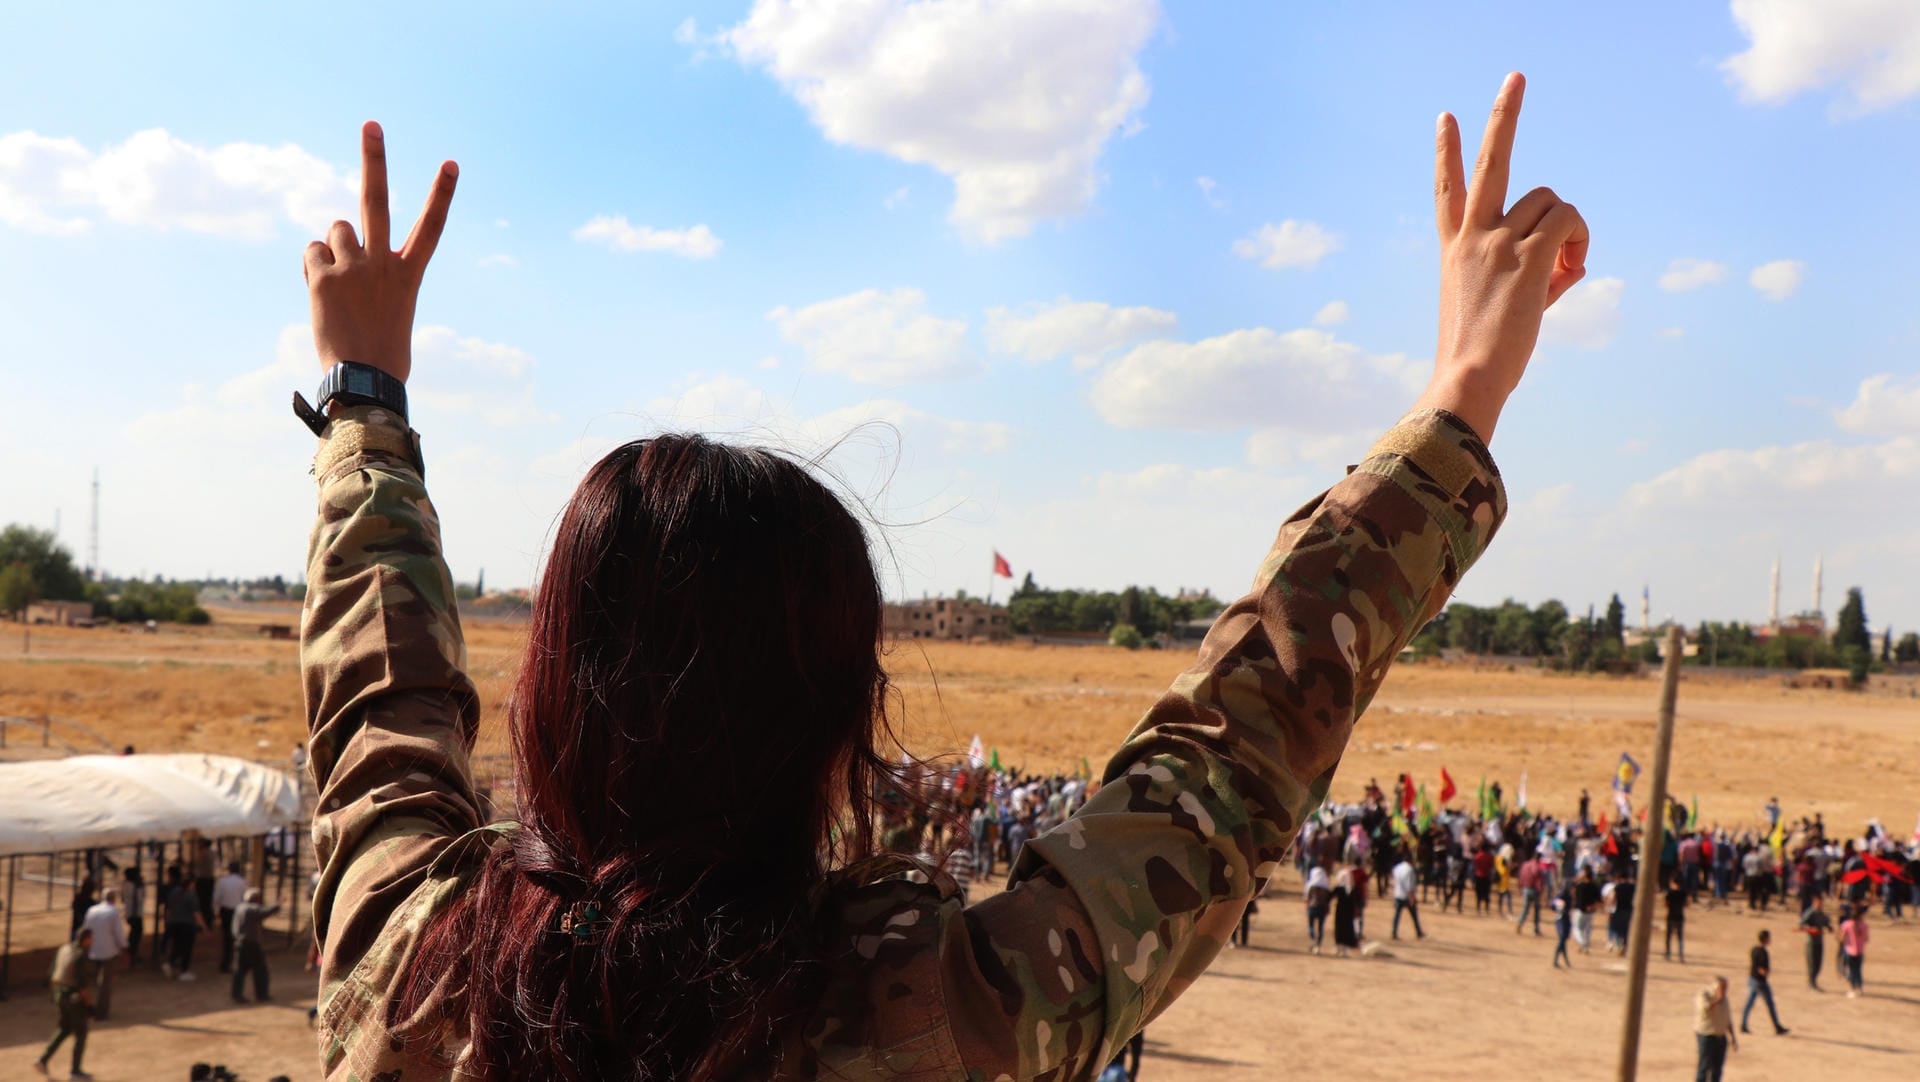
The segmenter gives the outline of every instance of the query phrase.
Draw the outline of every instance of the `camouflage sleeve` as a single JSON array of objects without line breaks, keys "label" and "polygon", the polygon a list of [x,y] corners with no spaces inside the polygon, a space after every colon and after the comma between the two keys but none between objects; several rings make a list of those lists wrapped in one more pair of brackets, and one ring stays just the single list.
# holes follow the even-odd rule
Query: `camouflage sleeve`
[{"label": "camouflage sleeve", "polygon": [[322,950],[322,1002],[374,942],[399,904],[420,884],[431,861],[452,839],[480,824],[483,814],[469,775],[468,756],[476,732],[479,704],[465,669],[465,649],[449,574],[441,555],[438,521],[424,487],[416,439],[402,418],[378,407],[356,406],[343,411],[325,431],[313,469],[319,485],[318,516],[310,538],[300,652],[311,766],[319,793],[312,834],[322,875],[312,909]]},{"label": "camouflage sleeve", "polygon": [[1441,411],[1421,411],[1390,430],[1347,477],[1287,520],[1248,593],[1219,616],[1190,667],[1143,719],[1105,769],[1103,788],[1071,820],[1027,845],[1015,872],[1018,887],[962,912],[946,931],[941,952],[945,1005],[960,1059],[974,1078],[1091,1078],[1139,1030],[1196,979],[1221,949],[1259,881],[1275,871],[1305,817],[1324,799],[1355,723],[1403,646],[1444,604],[1462,574],[1482,553],[1505,513],[1505,492],[1486,447],[1464,423]]}]

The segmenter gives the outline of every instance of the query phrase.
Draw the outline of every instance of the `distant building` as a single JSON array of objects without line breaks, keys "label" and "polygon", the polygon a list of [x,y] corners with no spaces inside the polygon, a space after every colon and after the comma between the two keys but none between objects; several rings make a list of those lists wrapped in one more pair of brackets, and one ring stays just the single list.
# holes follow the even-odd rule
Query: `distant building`
[{"label": "distant building", "polygon": [[978,638],[1001,640],[1011,637],[1008,610],[1002,606],[990,606],[985,601],[973,599],[926,598],[918,601],[886,604],[884,608],[883,631],[888,638],[967,640]]},{"label": "distant building", "polygon": [[87,627],[93,626],[93,604],[86,601],[41,601],[30,603],[25,612],[25,621],[30,624]]}]

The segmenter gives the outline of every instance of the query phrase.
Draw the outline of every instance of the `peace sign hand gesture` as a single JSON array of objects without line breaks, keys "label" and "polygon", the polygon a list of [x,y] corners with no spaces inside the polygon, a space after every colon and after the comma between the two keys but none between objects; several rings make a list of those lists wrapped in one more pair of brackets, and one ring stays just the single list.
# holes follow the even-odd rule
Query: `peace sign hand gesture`
[{"label": "peace sign hand gesture", "polygon": [[1436,140],[1435,204],[1442,251],[1440,329],[1433,380],[1418,405],[1449,409],[1489,440],[1504,403],[1525,372],[1546,310],[1584,276],[1590,231],[1578,211],[1546,187],[1535,188],[1504,211],[1513,144],[1525,86],[1524,77],[1515,72],[1505,79],[1490,115],[1470,188],[1465,179],[1458,125],[1451,113],[1440,115]]},{"label": "peace sign hand gesture", "polygon": [[313,332],[323,370],[342,360],[372,365],[404,382],[410,373],[410,342],[413,318],[423,274],[444,229],[458,174],[456,162],[445,161],[435,177],[424,209],[399,252],[391,251],[385,148],[381,126],[369,120],[362,128],[363,169],[361,211],[364,247],[349,221],[334,221],[325,240],[309,243],[303,255],[303,269],[309,290]]}]

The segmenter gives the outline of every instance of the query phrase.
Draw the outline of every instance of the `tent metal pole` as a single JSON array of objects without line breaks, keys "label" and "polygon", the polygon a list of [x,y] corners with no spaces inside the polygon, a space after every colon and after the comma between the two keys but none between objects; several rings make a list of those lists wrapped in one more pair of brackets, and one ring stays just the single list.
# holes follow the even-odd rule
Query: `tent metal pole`
[{"label": "tent metal pole", "polygon": [[4,936],[4,947],[0,947],[0,999],[6,998],[6,988],[10,982],[11,938],[11,930],[13,921],[15,884],[18,877],[18,855],[8,857],[8,874]]}]

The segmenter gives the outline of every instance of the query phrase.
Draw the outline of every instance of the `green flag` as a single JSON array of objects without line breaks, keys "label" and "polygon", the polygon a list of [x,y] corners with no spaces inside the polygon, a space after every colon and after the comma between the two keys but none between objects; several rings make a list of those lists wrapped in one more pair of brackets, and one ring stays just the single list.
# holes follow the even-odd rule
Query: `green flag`
[{"label": "green flag", "polygon": [[1478,788],[1478,815],[1484,821],[1490,818],[1488,814],[1489,794],[1485,778],[1483,775]]},{"label": "green flag", "polygon": [[1699,822],[1698,803],[1697,793],[1692,797],[1692,804],[1689,812],[1688,829],[1697,831]]},{"label": "green flag", "polygon": [[1002,764],[996,748],[991,750],[989,765],[991,770],[997,773],[1002,771]]},{"label": "green flag", "polygon": [[1419,787],[1418,800],[1418,829],[1423,832],[1427,830],[1434,817],[1434,808],[1427,794],[1425,786],[1423,782]]}]

